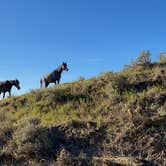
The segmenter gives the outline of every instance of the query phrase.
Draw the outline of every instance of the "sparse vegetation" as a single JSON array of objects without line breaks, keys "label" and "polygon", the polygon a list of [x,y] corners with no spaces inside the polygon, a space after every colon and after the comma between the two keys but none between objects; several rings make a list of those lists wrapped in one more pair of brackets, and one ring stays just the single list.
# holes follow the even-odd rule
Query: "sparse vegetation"
[{"label": "sparse vegetation", "polygon": [[165,71],[166,67],[166,63],[163,57],[159,62],[151,62],[150,52],[143,52],[137,60],[135,64],[119,72],[114,72],[102,73],[100,76],[86,80],[82,78],[75,82],[58,85],[54,87],[41,90],[33,90],[29,93],[21,96],[8,98],[0,101],[0,165],[7,165],[61,165],[100,165],[104,164],[109,165],[166,165],[166,75]]}]

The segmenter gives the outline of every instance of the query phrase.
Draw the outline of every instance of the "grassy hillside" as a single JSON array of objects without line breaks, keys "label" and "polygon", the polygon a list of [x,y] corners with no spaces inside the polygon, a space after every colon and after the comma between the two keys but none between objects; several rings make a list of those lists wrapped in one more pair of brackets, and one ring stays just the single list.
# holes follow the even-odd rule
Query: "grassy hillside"
[{"label": "grassy hillside", "polygon": [[40,90],[34,90],[27,94],[21,96],[8,98],[0,101],[0,161],[1,165],[57,165],[115,165],[166,165],[166,71],[166,61],[146,64],[135,64],[124,69],[124,71],[103,73],[100,76],[86,80],[82,79],[75,82],[58,85],[54,87]]}]

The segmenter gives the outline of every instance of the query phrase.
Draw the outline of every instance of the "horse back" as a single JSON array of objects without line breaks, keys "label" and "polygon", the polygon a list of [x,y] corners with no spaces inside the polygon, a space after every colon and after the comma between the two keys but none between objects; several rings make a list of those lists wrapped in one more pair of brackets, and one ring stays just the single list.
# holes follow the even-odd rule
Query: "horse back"
[{"label": "horse back", "polygon": [[0,82],[0,92],[8,91],[11,87],[10,83],[7,79],[7,81]]},{"label": "horse back", "polygon": [[44,79],[48,80],[46,81],[49,82],[53,82],[59,79],[60,76],[56,70],[55,71],[48,73],[44,76]]}]

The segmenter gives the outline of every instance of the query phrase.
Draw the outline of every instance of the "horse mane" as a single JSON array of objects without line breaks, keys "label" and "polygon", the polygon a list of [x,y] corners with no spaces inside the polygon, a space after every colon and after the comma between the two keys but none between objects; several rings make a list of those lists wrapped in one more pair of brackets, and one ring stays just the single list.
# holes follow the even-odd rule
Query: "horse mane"
[{"label": "horse mane", "polygon": [[8,80],[4,81],[7,83],[10,83],[10,81]]},{"label": "horse mane", "polygon": [[54,71],[59,72],[61,71],[62,63],[59,67],[58,65],[58,69],[57,67]]},{"label": "horse mane", "polygon": [[17,79],[13,80],[6,80],[5,83],[10,84],[16,83],[19,84],[19,80]]}]

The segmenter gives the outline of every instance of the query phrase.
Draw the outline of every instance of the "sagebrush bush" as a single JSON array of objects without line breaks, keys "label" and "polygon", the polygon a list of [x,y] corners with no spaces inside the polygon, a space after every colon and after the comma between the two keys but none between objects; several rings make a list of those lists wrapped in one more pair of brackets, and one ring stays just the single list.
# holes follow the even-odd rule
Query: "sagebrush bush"
[{"label": "sagebrush bush", "polygon": [[40,120],[35,118],[36,119],[33,118],[19,123],[17,127],[17,128],[13,134],[13,138],[11,142],[12,146],[10,146],[14,149],[10,149],[12,154],[17,158],[19,159],[22,158],[28,160],[26,159],[31,159],[35,158],[36,159],[49,158],[55,153],[56,143],[56,139],[54,140],[53,134],[49,132],[49,129],[40,125]]},{"label": "sagebrush bush", "polygon": [[141,51],[139,55],[136,60],[131,62],[132,67],[142,65],[144,67],[149,67],[149,66],[151,63],[151,54],[149,50],[147,51]]},{"label": "sagebrush bush", "polygon": [[12,138],[12,134],[14,130],[14,126],[13,126],[11,121],[2,121],[4,122],[0,122],[0,149],[2,149],[8,141]]}]

